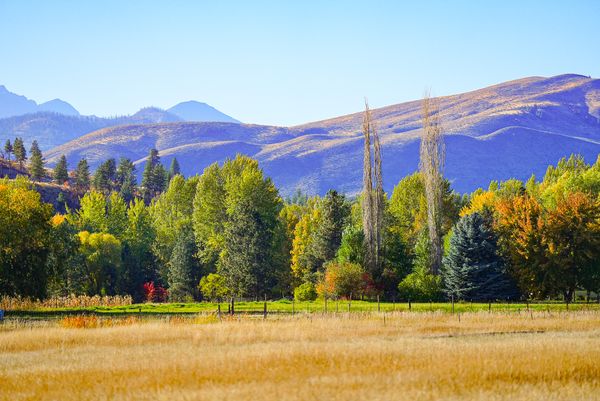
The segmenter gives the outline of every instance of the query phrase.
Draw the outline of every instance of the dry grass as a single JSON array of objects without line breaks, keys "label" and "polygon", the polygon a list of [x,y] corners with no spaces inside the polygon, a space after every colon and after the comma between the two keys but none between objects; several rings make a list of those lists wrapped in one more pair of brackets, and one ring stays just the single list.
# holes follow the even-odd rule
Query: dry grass
[{"label": "dry grass", "polygon": [[458,315],[395,313],[375,314],[283,317],[265,321],[254,318],[219,320],[207,317],[157,321],[88,329],[66,328],[49,325],[37,328],[13,326],[0,332],[0,399],[110,399],[321,400],[434,400],[591,400],[600,398],[600,314],[596,312],[573,312],[557,314],[500,314],[474,313]]},{"label": "dry grass", "polygon": [[4,296],[0,297],[0,309],[15,311],[33,311],[43,309],[68,308],[108,307],[131,305],[133,302],[132,297],[128,295],[102,296],[97,295],[93,296],[77,295],[79,296],[72,295],[63,297],[54,297],[42,300],[35,300],[27,298],[13,297]]}]

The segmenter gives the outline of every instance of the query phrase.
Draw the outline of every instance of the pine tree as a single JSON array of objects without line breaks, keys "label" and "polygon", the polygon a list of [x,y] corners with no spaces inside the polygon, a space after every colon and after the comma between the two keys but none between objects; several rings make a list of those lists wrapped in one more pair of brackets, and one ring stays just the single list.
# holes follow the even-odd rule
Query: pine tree
[{"label": "pine tree", "polygon": [[116,175],[116,183],[117,189],[125,201],[129,202],[133,199],[135,192],[137,184],[137,179],[135,173],[136,168],[129,158],[121,158],[118,165]]},{"label": "pine tree", "polygon": [[346,201],[344,196],[339,194],[334,190],[330,190],[323,199],[320,206],[321,220],[314,233],[314,239],[311,243],[307,251],[313,254],[319,268],[326,262],[335,258],[337,251],[341,244],[343,230],[348,218],[350,214],[350,206]]},{"label": "pine tree", "polygon": [[492,215],[488,212],[481,213],[476,212],[469,215],[462,217],[454,227],[448,254],[444,259],[442,277],[447,294],[455,298],[476,301],[488,301],[500,299],[515,299],[518,295],[515,285],[507,273],[505,263],[499,252],[498,238],[492,227]]},{"label": "pine tree", "polygon": [[181,174],[180,167],[180,166],[176,158],[173,158],[171,162],[168,174],[169,180],[169,181],[175,176],[179,174]]},{"label": "pine tree", "polygon": [[157,149],[151,149],[145,167],[142,178],[142,188],[144,200],[148,203],[157,195],[164,191],[168,179],[166,171],[160,162],[160,158]]},{"label": "pine tree", "polygon": [[23,164],[27,159],[27,155],[26,150],[24,146],[23,140],[18,137],[14,140],[13,145],[13,152],[15,156],[16,161],[18,162],[21,169],[23,168]]},{"label": "pine tree", "polygon": [[194,292],[197,285],[198,273],[199,268],[195,259],[196,247],[192,230],[181,231],[176,241],[169,264],[168,278],[169,284],[169,292],[172,300],[183,301],[193,297]]},{"label": "pine tree", "polygon": [[30,152],[31,156],[30,163],[30,174],[33,179],[37,181],[41,180],[45,175],[44,162],[42,153],[40,149],[36,140],[34,140],[31,147]]},{"label": "pine tree", "polygon": [[93,180],[94,188],[107,194],[111,192],[115,184],[117,174],[116,173],[116,163],[114,158],[110,158],[101,164],[95,172]]},{"label": "pine tree", "polygon": [[61,185],[68,181],[69,178],[68,175],[67,160],[65,155],[62,155],[55,167],[53,175],[56,182],[56,183]]},{"label": "pine tree", "polygon": [[7,139],[5,144],[4,149],[7,158],[10,162],[10,157],[13,151],[13,147],[10,141],[10,139]]},{"label": "pine tree", "polygon": [[85,158],[80,160],[78,164],[74,174],[75,188],[79,193],[83,193],[89,190],[90,184],[90,177],[89,166],[87,161]]}]

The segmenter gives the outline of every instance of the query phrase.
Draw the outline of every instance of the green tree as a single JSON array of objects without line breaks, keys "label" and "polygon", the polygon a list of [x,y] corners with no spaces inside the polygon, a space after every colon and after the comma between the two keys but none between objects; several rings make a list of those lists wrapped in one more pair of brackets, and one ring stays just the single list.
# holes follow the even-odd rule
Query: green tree
[{"label": "green tree", "polygon": [[516,287],[507,272],[505,262],[500,253],[497,236],[493,229],[493,220],[490,213],[481,214],[476,212],[461,218],[454,228],[448,254],[444,259],[442,278],[447,295],[455,298],[476,301],[486,301],[518,298]]},{"label": "green tree", "polygon": [[30,152],[31,156],[30,163],[30,174],[33,179],[37,181],[41,180],[45,175],[44,162],[42,153],[40,149],[36,140],[34,140],[31,146]]},{"label": "green tree", "polygon": [[46,264],[49,277],[48,282],[48,295],[53,296],[67,296],[71,294],[75,294],[80,295],[85,293],[86,272],[84,267],[85,261],[79,252],[80,244],[79,237],[75,226],[68,221],[64,215],[57,214],[51,220],[52,228],[48,259]]},{"label": "green tree", "polygon": [[343,195],[339,195],[336,191],[330,190],[319,204],[320,212],[320,220],[314,232],[314,237],[307,248],[306,252],[311,254],[314,261],[316,261],[317,269],[320,269],[324,263],[334,259],[342,240],[342,234],[350,214],[350,207]]},{"label": "green tree", "polygon": [[108,222],[106,216],[107,203],[104,194],[94,191],[85,194],[80,200],[80,207],[73,219],[81,231],[102,232],[108,232]]},{"label": "green tree", "polygon": [[116,163],[114,158],[110,158],[101,164],[96,171],[93,178],[93,183],[95,190],[108,194],[112,191],[115,186],[116,176]]},{"label": "green tree", "polygon": [[150,203],[151,200],[162,192],[163,192],[166,187],[168,177],[166,172],[160,161],[159,152],[153,148],[150,151],[145,167],[142,178],[142,192],[146,203]]},{"label": "green tree", "polygon": [[81,194],[89,190],[90,186],[90,175],[88,161],[84,158],[79,161],[76,169],[74,175],[74,186],[76,191]]},{"label": "green tree", "polygon": [[105,198],[106,209],[106,213],[105,217],[106,221],[105,226],[105,230],[116,237],[122,239],[124,236],[128,226],[127,210],[127,206],[124,200],[118,192],[112,192],[108,198]]},{"label": "green tree", "polygon": [[123,238],[124,245],[123,268],[123,284],[126,292],[133,295],[136,300],[141,300],[143,295],[142,290],[143,283],[150,282],[161,283],[162,281],[157,273],[155,259],[152,249],[156,236],[149,210],[149,209],[141,199],[136,198],[130,204],[127,214],[128,225]]},{"label": "green tree", "polygon": [[169,264],[169,294],[171,299],[177,301],[183,301],[192,300],[194,295],[196,285],[199,275],[199,267],[194,256],[196,252],[195,240],[191,231],[182,231],[179,236],[175,244]]},{"label": "green tree", "polygon": [[170,181],[168,189],[154,200],[149,209],[152,220],[152,224],[156,234],[156,239],[152,247],[157,259],[161,266],[161,274],[165,281],[167,281],[167,269],[168,263],[173,251],[173,248],[180,232],[185,231],[193,231],[192,226],[193,203],[196,192],[196,187],[198,183],[198,176],[186,180],[183,176],[177,175]]},{"label": "green tree", "polygon": [[42,298],[46,295],[46,286],[48,273],[45,267],[48,256],[50,245],[52,206],[41,202],[40,194],[31,188],[31,184],[24,177],[16,180],[0,179],[0,295]]},{"label": "green tree", "polygon": [[16,137],[13,143],[13,150],[15,157],[16,161],[18,162],[21,169],[23,168],[23,164],[27,159],[27,155],[25,147],[23,141],[20,137]]},{"label": "green tree", "polygon": [[57,184],[62,185],[67,182],[69,178],[68,174],[67,161],[66,156],[63,154],[56,165],[54,169],[53,175],[54,179]]},{"label": "green tree", "polygon": [[117,291],[118,281],[120,280],[121,254],[121,242],[111,234],[103,233],[90,233],[87,231],[83,231],[78,234],[80,242],[80,253],[85,257],[86,279],[84,287],[88,295],[114,295]]},{"label": "green tree", "polygon": [[11,156],[11,155],[13,152],[13,147],[10,140],[11,139],[7,139],[4,147],[4,151],[7,158],[10,162]]},{"label": "green tree", "polygon": [[230,295],[230,291],[227,286],[225,277],[215,273],[211,273],[203,277],[202,277],[199,283],[199,288],[204,298],[213,301],[221,302],[224,299]]},{"label": "green tree", "polygon": [[171,162],[170,167],[168,172],[169,182],[174,177],[181,174],[180,166],[179,163],[176,158],[173,158]]},{"label": "green tree", "polygon": [[225,276],[229,287],[234,294],[259,296],[270,291],[274,283],[278,267],[275,256],[277,227],[280,223],[278,217],[281,207],[281,200],[271,180],[265,178],[256,161],[244,156],[238,156],[234,159],[226,161],[221,169],[216,163],[206,169],[199,182],[194,203],[193,224],[202,263],[206,265],[208,272],[216,263],[219,274]]},{"label": "green tree", "polygon": [[440,300],[442,292],[441,277],[431,273],[429,267],[424,265],[417,265],[411,273],[409,274],[399,283],[398,288],[400,298],[405,300],[426,302]]},{"label": "green tree", "polygon": [[130,159],[122,157],[119,162],[116,172],[116,189],[121,195],[126,202],[130,202],[134,198],[136,191],[137,182],[136,173],[135,175],[136,170],[135,166]]}]

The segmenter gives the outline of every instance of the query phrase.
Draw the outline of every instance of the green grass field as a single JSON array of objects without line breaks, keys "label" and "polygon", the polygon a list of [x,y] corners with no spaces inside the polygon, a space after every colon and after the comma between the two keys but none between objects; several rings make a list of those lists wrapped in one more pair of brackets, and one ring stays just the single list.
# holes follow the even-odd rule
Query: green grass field
[{"label": "green grass field", "polygon": [[[303,302],[295,302],[288,300],[266,301],[267,310],[269,314],[314,313],[327,313],[390,312],[397,311],[410,312],[439,312],[452,313],[452,303],[410,303],[404,302],[400,303],[363,301],[328,301],[327,306],[323,300]],[[50,318],[54,316],[60,316],[76,314],[92,314],[112,316],[127,315],[165,315],[211,313],[217,313],[218,303],[200,302],[202,303],[162,303],[156,304],[148,303],[109,307],[63,308],[42,308],[31,310],[6,310],[6,318],[17,317]],[[479,312],[507,312],[524,313],[528,310],[554,312],[567,311],[566,303],[553,302],[541,303],[475,303],[461,302],[454,305],[454,313]],[[235,302],[235,313],[256,314],[263,314],[265,302],[261,301],[253,302]],[[585,310],[600,310],[600,303],[572,303],[567,307],[570,311]],[[221,303],[221,313],[228,313],[228,303]]]}]

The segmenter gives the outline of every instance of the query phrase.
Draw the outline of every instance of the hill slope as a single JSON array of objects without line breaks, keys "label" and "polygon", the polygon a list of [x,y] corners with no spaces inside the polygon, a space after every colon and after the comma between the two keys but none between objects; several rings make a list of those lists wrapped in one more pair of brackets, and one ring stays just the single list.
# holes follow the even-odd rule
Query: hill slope
[{"label": "hill slope", "polygon": [[[554,164],[560,157],[579,152],[590,162],[594,162],[600,151],[600,81],[577,75],[562,75],[550,78],[534,77],[509,82],[463,94],[438,98],[447,147],[446,174],[457,191],[466,192],[488,184],[491,179],[528,178],[530,174],[543,175],[548,164]],[[51,150],[46,156],[51,163],[64,153],[73,165],[80,157],[87,157],[93,167],[108,157],[127,156],[141,165],[151,147],[158,148],[166,165],[172,157],[177,157],[186,175],[201,173],[207,165],[242,152],[256,158],[286,195],[299,187],[310,193],[323,193],[331,187],[349,193],[360,191],[362,158],[361,112],[340,117],[289,128],[225,123],[168,123],[112,127],[96,131]],[[372,112],[382,138],[384,179],[385,189],[389,192],[401,177],[417,169],[420,126],[420,100],[377,109]]]}]

